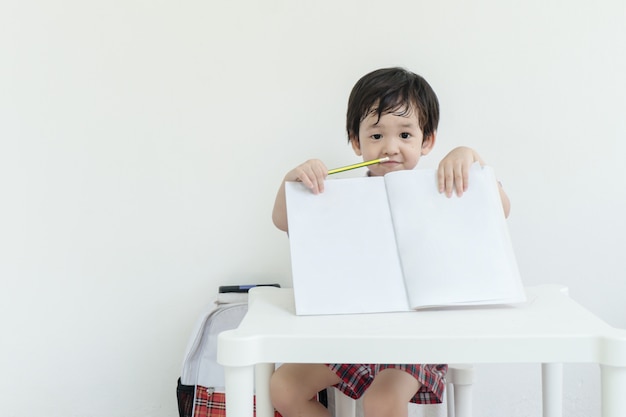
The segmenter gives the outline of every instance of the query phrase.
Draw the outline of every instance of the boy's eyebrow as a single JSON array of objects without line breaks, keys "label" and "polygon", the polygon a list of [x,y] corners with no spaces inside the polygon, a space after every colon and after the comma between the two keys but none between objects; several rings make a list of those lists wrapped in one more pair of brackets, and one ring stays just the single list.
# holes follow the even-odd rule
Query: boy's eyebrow
[{"label": "boy's eyebrow", "polygon": [[[378,123],[380,122],[378,121],[367,125],[366,128],[384,128],[386,124],[382,123]],[[399,125],[399,127],[404,128],[415,128],[416,124],[411,122],[407,122]]]}]

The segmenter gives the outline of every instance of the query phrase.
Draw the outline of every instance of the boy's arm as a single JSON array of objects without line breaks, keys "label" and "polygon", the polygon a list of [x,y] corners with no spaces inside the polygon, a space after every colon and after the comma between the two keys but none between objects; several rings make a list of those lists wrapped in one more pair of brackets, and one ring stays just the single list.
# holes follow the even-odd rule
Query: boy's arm
[{"label": "boy's arm", "polygon": [[[477,152],[470,148],[466,147],[459,147],[454,149],[445,156],[440,163],[438,169],[438,183],[440,192],[445,192],[449,198],[452,194],[454,189],[459,197],[468,189],[469,169],[474,162],[479,162],[481,166],[486,165]],[[508,217],[510,210],[510,201],[501,184],[498,183],[499,192],[505,216]]]},{"label": "boy's arm", "polygon": [[287,173],[277,193],[272,214],[272,218],[273,222],[277,228],[284,231],[288,231],[287,210],[286,205],[285,186],[285,182],[290,181],[297,181],[301,182],[315,194],[323,193],[324,187],[324,181],[327,175],[328,170],[321,160],[313,159],[305,162]]}]

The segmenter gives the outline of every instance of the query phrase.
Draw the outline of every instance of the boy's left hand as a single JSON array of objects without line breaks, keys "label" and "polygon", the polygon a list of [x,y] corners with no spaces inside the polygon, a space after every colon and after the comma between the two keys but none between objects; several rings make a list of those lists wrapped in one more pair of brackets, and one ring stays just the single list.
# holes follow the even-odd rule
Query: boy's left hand
[{"label": "boy's left hand", "polygon": [[485,165],[481,158],[473,149],[466,147],[457,147],[448,153],[441,161],[438,168],[438,182],[439,192],[445,192],[447,197],[451,197],[454,189],[456,192],[457,196],[461,197],[468,187],[469,170],[472,164],[478,161],[481,165]]}]

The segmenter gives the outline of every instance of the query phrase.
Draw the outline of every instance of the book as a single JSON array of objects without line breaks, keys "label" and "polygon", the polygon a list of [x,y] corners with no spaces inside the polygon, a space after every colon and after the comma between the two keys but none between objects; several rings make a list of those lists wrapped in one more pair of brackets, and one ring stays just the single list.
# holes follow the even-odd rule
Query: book
[{"label": "book", "polygon": [[450,198],[438,191],[436,169],[420,169],[391,172],[382,177],[327,179],[323,193],[314,195],[300,182],[287,182],[286,193],[292,274],[296,314],[307,315],[394,312],[436,307],[521,303],[526,300],[503,209],[493,168],[476,163],[470,167],[468,190],[460,197],[454,195]]}]

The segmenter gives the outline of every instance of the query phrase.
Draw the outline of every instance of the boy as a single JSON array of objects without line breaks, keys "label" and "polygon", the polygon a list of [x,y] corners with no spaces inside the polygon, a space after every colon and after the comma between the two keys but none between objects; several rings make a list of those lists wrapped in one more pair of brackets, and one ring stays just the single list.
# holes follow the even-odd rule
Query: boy
[{"label": "boy", "polygon": [[[374,71],[361,78],[353,88],[348,101],[347,122],[348,141],[356,154],[366,160],[390,157],[388,162],[369,166],[368,176],[380,176],[392,171],[415,168],[421,156],[429,153],[435,144],[439,115],[438,99],[429,84],[420,76],[401,68],[387,68]],[[271,396],[274,407],[285,417],[328,417],[328,410],[312,398],[323,389],[334,385],[351,398],[363,398],[364,417],[389,417],[408,416],[408,402],[432,404],[442,402],[447,365],[351,364],[284,364],[276,370],[271,380]],[[466,147],[458,147],[446,155],[437,168],[439,191],[451,197],[454,191],[460,197],[468,188],[468,170],[474,162],[486,165],[475,151]],[[328,169],[321,160],[313,159],[305,162],[287,173],[277,194],[272,216],[274,224],[281,230],[288,231],[284,185],[286,181],[300,181],[315,194],[323,192]],[[504,212],[507,217],[510,207],[508,198],[500,186],[500,193]]]}]

